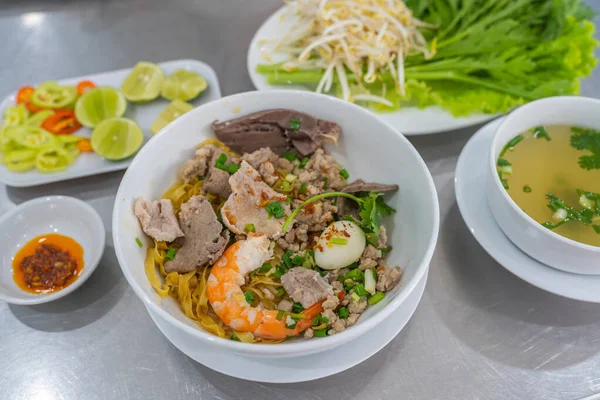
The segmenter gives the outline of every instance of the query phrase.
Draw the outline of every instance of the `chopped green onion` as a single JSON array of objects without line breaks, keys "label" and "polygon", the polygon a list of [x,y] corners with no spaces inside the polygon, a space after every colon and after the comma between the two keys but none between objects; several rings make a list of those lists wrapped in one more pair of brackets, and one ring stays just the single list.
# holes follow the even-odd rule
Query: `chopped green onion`
[{"label": "chopped green onion", "polygon": [[227,166],[228,170],[229,173],[232,174],[236,173],[241,167],[241,165],[239,164],[232,163]]},{"label": "chopped green onion", "polygon": [[170,261],[173,260],[178,250],[179,249],[174,248],[170,248],[166,254],[165,258]]},{"label": "chopped green onion", "polygon": [[246,300],[251,306],[253,303],[254,299],[254,295],[251,291],[247,291],[243,293],[245,294],[244,295]]},{"label": "chopped green onion", "polygon": [[296,319],[303,319],[307,317],[303,314],[293,313],[287,313],[287,314]]},{"label": "chopped green onion", "polygon": [[297,179],[297,176],[292,174],[287,174],[285,178],[286,181],[292,183]]},{"label": "chopped green onion", "polygon": [[292,254],[292,252],[288,250],[283,254],[282,259],[284,265],[287,269],[292,268],[294,264],[293,263],[291,258]]},{"label": "chopped green onion", "polygon": [[547,131],[543,126],[538,126],[532,129],[535,138],[540,139],[538,138],[543,138],[547,140],[545,141],[550,141],[552,140]]},{"label": "chopped green onion", "polygon": [[265,273],[272,269],[272,265],[268,262],[266,262],[260,267],[259,272],[264,273]]},{"label": "chopped green onion", "polygon": [[280,310],[279,310],[276,317],[277,320],[280,321],[282,320],[286,313],[284,311]]},{"label": "chopped green onion", "polygon": [[230,340],[235,341],[241,342],[240,341],[240,339],[236,336],[233,334],[230,336]]},{"label": "chopped green onion", "polygon": [[600,225],[592,225],[592,227],[597,234],[600,234]]},{"label": "chopped green onion", "polygon": [[283,266],[279,265],[277,265],[275,270],[274,275],[277,279],[281,278],[281,276],[285,274],[287,271]]},{"label": "chopped green onion", "polygon": [[357,285],[354,288],[354,293],[355,293],[360,296],[366,296],[367,294],[367,292],[363,284],[362,283]]},{"label": "chopped green onion", "polygon": [[344,179],[348,179],[349,178],[349,174],[347,170],[346,169],[342,169],[340,172],[340,176]]},{"label": "chopped green onion", "polygon": [[290,121],[290,129],[294,131],[298,131],[300,128],[301,122],[299,118],[292,118]]},{"label": "chopped green onion", "polygon": [[300,194],[305,194],[307,189],[307,185],[308,184],[304,183],[300,186],[299,193]]},{"label": "chopped green onion", "polygon": [[250,223],[245,225],[245,231],[248,232],[254,232],[256,231],[255,226],[255,225]]},{"label": "chopped green onion", "polygon": [[390,248],[388,247],[383,247],[385,248],[381,248],[377,249],[380,250],[384,256],[388,254],[390,250]]},{"label": "chopped green onion", "polygon": [[530,186],[526,185],[523,188],[523,192],[528,193],[530,193],[532,190]]},{"label": "chopped green onion", "polygon": [[215,163],[215,167],[219,169],[223,170],[231,174],[233,174],[238,171],[241,166],[240,164],[230,163],[229,165],[225,165],[226,160],[227,162],[227,157],[225,153],[221,153],[217,159]]},{"label": "chopped green onion", "polygon": [[326,337],[327,335],[327,330],[325,329],[321,329],[323,330],[315,330],[314,332],[314,336],[317,337]]},{"label": "chopped green onion", "polygon": [[499,157],[497,164],[497,166],[502,167],[509,166],[513,165],[508,161],[504,159],[500,158]]},{"label": "chopped green onion", "polygon": [[226,161],[227,161],[227,157],[225,153],[221,153],[217,159],[215,163],[215,167],[219,168],[219,166],[223,166]]},{"label": "chopped green onion", "polygon": [[355,262],[351,264],[346,267],[347,268],[351,270],[358,268],[359,264],[358,260],[357,262]]},{"label": "chopped green onion", "polygon": [[267,212],[270,217],[281,218],[285,217],[285,212],[280,202],[278,201],[274,201],[269,203],[268,203],[266,207],[265,208]]},{"label": "chopped green onion", "polygon": [[289,196],[286,200],[286,204],[289,205],[293,202],[293,197]]},{"label": "chopped green onion", "polygon": [[298,314],[300,314],[303,310],[304,312],[304,307],[299,303],[298,302],[294,302],[292,308],[292,312]]},{"label": "chopped green onion", "polygon": [[344,279],[350,279],[359,282],[363,282],[364,278],[364,272],[359,269],[352,269],[351,271],[347,273],[344,277]]},{"label": "chopped green onion", "polygon": [[305,262],[305,258],[299,255],[297,255],[291,260],[294,265],[301,265]]},{"label": "chopped green onion", "polygon": [[340,238],[334,237],[329,240],[329,243],[336,245],[346,245],[348,242],[348,240],[343,238]]},{"label": "chopped green onion", "polygon": [[500,158],[501,157],[508,151],[513,149],[519,142],[523,140],[524,137],[522,135],[518,135],[515,137],[510,141],[508,143],[503,149],[500,154]]},{"label": "chopped green onion", "polygon": [[141,249],[143,246],[143,245],[141,241],[137,236],[135,240],[137,244]]},{"label": "chopped green onion", "polygon": [[291,186],[289,182],[287,181],[283,181],[281,184],[281,190],[285,192],[287,192],[291,190]]},{"label": "chopped green onion", "polygon": [[309,160],[309,159],[310,158],[306,157],[302,159],[299,165],[299,168],[305,168],[305,167],[307,164]]},{"label": "chopped green onion", "polygon": [[383,292],[377,292],[376,294],[372,296],[368,299],[368,303],[371,305],[374,305],[381,301],[385,296],[385,293]]},{"label": "chopped green onion", "polygon": [[324,317],[321,313],[318,313],[316,317],[313,320],[313,326],[318,326],[322,324],[326,324],[329,322],[328,318]]},{"label": "chopped green onion", "polygon": [[282,287],[277,290],[276,294],[278,297],[282,297],[286,292],[284,288]]},{"label": "chopped green onion", "polygon": [[292,161],[296,160],[297,156],[298,155],[294,152],[286,152],[282,154],[282,157],[290,161]]},{"label": "chopped green onion", "polygon": [[327,190],[329,182],[329,180],[326,176],[324,179],[323,190]]},{"label": "chopped green onion", "polygon": [[351,295],[351,298],[356,301],[359,301],[360,300],[360,296],[355,292],[354,291]]},{"label": "chopped green onion", "polygon": [[342,319],[347,319],[349,316],[349,312],[347,308],[345,307],[340,307],[338,311],[339,317]]}]

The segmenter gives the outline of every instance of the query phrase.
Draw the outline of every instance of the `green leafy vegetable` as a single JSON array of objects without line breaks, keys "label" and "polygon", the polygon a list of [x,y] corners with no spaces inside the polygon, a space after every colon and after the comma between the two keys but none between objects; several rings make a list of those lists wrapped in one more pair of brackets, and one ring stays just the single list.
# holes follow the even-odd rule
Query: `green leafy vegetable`
[{"label": "green leafy vegetable", "polygon": [[596,233],[600,234],[599,224],[594,223],[597,221],[600,222],[600,194],[577,189],[578,195],[582,196],[588,200],[590,205],[580,210],[569,206],[561,199],[551,193],[547,193],[546,196],[549,201],[547,207],[554,212],[565,209],[566,215],[563,219],[556,223],[546,222],[542,224],[545,227],[552,230],[570,221],[576,221],[592,227]]},{"label": "green leafy vegetable", "polygon": [[342,169],[340,172],[340,176],[344,179],[348,179],[350,175],[349,174],[347,170],[346,169]]},{"label": "green leafy vegetable", "polygon": [[254,295],[251,291],[247,291],[243,293],[245,294],[244,295],[246,300],[251,306],[253,303],[254,299]]},{"label": "green leafy vegetable", "polygon": [[547,141],[551,141],[552,140],[547,131],[543,126],[538,126],[532,129],[535,138],[540,139],[538,138],[543,138]]},{"label": "green leafy vegetable", "polygon": [[600,131],[592,129],[573,127],[572,130],[574,133],[571,137],[570,142],[572,147],[582,151],[586,150],[592,153],[592,155],[579,156],[579,163],[580,167],[587,170],[600,169]]}]

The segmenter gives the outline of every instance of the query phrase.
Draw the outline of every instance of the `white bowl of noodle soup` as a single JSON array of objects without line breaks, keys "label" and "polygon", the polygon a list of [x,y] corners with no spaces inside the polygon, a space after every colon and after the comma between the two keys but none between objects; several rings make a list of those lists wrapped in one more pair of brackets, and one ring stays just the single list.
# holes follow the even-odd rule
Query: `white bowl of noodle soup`
[{"label": "white bowl of noodle soup", "polygon": [[[267,92],[249,92],[226,97],[198,107],[170,124],[148,142],[136,156],[124,176],[117,193],[113,216],[113,238],[115,250],[122,270],[130,285],[149,310],[171,328],[169,340],[177,347],[182,348],[180,341],[196,340],[222,350],[255,357],[291,357],[317,353],[346,343],[377,326],[403,305],[406,299],[426,272],[433,254],[439,230],[439,205],[432,178],[422,158],[406,138],[374,115],[362,108],[332,97],[305,92],[280,90]],[[186,317],[175,299],[170,297],[160,298],[151,286],[144,269],[147,247],[151,245],[151,239],[145,236],[133,212],[133,203],[136,198],[157,199],[175,182],[181,165],[193,155],[196,145],[213,136],[211,125],[215,120],[225,121],[255,112],[276,108],[286,108],[310,114],[318,118],[335,122],[341,126],[342,136],[338,144],[324,146],[348,171],[353,179],[399,184],[400,190],[386,197],[386,201],[398,211],[382,221],[388,230],[389,244],[394,249],[387,255],[387,265],[402,267],[403,279],[382,301],[366,310],[355,325],[335,335],[307,340],[299,338],[276,344],[244,343],[218,337],[202,330],[198,323]],[[142,239],[143,249],[136,242],[136,237]]]}]

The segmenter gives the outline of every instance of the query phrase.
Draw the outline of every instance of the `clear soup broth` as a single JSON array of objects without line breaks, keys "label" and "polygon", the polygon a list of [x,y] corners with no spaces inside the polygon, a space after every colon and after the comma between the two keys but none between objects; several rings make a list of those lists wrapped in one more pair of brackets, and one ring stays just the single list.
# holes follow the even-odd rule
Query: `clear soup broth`
[{"label": "clear soup broth", "polygon": [[[550,125],[552,126],[537,127],[521,134],[522,138],[519,142],[517,137],[511,141],[497,162],[499,174],[509,195],[522,210],[539,223],[550,223],[555,225],[562,221],[548,206],[549,200],[546,195],[550,193],[562,200],[569,206],[579,211],[585,209],[580,202],[579,188],[588,192],[600,193],[600,169],[583,169],[579,163],[581,156],[594,156],[593,150],[579,150],[571,145],[571,138],[575,133],[570,125]],[[554,228],[553,231],[563,236],[582,243],[600,247],[600,236],[592,225],[600,225],[600,215],[596,215],[600,204],[590,206],[594,214],[592,224],[584,224],[578,221],[568,221]],[[598,135],[600,141],[600,131],[595,131]],[[513,147],[509,146],[516,141]]]}]

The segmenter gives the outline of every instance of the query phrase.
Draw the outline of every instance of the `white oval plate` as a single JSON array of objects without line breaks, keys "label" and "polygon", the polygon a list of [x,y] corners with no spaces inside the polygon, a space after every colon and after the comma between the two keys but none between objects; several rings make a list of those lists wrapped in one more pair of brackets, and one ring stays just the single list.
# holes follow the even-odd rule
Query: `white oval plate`
[{"label": "white oval plate", "polygon": [[[21,187],[28,187],[120,170],[127,169],[133,157],[122,161],[114,162],[106,160],[94,153],[80,154],[75,162],[64,171],[53,173],[41,173],[34,169],[26,172],[14,172],[7,169],[4,165],[0,163],[0,181],[8,186]],[[194,60],[175,60],[157,64],[164,70],[166,76],[178,69],[190,70],[200,74],[207,80],[208,89],[197,98],[189,103],[197,106],[222,97],[216,73],[210,66],[202,62]],[[149,128],[162,110],[167,107],[170,101],[160,98],[151,102],[139,104],[128,102],[125,117],[132,119],[138,123],[144,132],[145,142],[153,136]],[[119,88],[125,78],[130,73],[131,68],[59,80],[60,84],[74,85],[83,80],[90,80],[98,86],[109,86]],[[0,116],[6,108],[15,104],[16,91],[4,99],[0,104]],[[91,129],[83,127],[73,134],[80,136],[89,137],[91,133]],[[22,86],[33,83],[21,82]]]},{"label": "white oval plate", "polygon": [[[258,358],[243,356],[228,352],[219,352],[210,347],[193,340],[189,342],[182,341],[180,332],[173,332],[173,327],[169,324],[165,323],[159,315],[147,307],[149,314],[160,330],[178,349],[196,361],[211,369],[229,376],[252,381],[270,383],[291,383],[308,381],[323,378],[346,370],[364,361],[375,354],[388,344],[406,325],[416,310],[424,291],[428,274],[427,270],[405,300],[405,307],[400,308],[386,320],[363,335],[346,344],[332,349],[306,356],[274,359]],[[173,335],[178,336],[179,340],[173,341]]]},{"label": "white oval plate", "polygon": [[[481,123],[499,116],[495,114],[476,114],[466,117],[456,117],[439,107],[434,106],[423,109],[408,107],[394,112],[384,113],[376,113],[379,117],[389,123],[397,130],[407,136],[430,134],[459,129]],[[267,19],[254,35],[247,53],[247,69],[254,86],[259,90],[288,89],[307,90],[304,86],[296,85],[277,86],[269,84],[265,76],[256,72],[257,65],[279,62],[285,60],[285,54],[273,54],[268,51],[269,47],[264,41],[272,43],[288,31],[294,23],[294,17],[286,14],[287,5],[278,10]],[[270,57],[265,58],[266,53]]]},{"label": "white oval plate", "polygon": [[487,164],[492,138],[496,129],[503,119],[499,119],[484,126],[471,138],[462,151],[458,161],[455,179],[455,188],[458,207],[468,228],[479,243],[496,261],[509,271],[525,281],[543,290],[565,297],[588,302],[600,303],[600,276],[573,274],[552,268],[530,257],[513,244],[498,226],[489,208],[485,192],[481,189],[486,187],[488,168],[481,168]]}]

